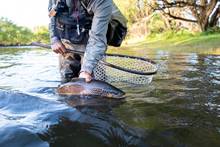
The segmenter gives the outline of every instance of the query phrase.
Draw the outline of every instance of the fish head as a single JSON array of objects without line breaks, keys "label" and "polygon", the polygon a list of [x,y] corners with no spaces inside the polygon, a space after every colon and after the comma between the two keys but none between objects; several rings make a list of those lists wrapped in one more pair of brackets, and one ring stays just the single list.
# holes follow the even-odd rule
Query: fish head
[{"label": "fish head", "polygon": [[115,92],[110,94],[113,96],[111,97],[119,99],[125,98],[125,92],[121,91],[123,90],[118,90],[116,94]]}]

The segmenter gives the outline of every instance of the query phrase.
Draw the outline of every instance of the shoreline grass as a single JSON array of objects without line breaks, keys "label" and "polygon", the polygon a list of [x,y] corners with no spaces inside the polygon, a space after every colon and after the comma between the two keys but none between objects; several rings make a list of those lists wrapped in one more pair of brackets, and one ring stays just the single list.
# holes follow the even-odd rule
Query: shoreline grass
[{"label": "shoreline grass", "polygon": [[144,39],[140,40],[137,39],[136,41],[132,40],[126,40],[124,44],[123,44],[121,48],[126,48],[138,50],[146,50],[144,49],[151,50],[161,50],[177,52],[208,52],[211,50],[217,53],[218,54],[220,54],[220,34],[219,32],[213,33],[201,33],[193,34],[186,32],[177,32],[176,34],[173,32],[166,32],[166,33],[150,36]]}]

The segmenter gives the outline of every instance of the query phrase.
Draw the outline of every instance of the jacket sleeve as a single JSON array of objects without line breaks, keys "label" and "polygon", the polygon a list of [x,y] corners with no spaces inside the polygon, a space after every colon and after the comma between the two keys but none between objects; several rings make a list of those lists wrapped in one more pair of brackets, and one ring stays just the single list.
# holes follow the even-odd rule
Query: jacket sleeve
[{"label": "jacket sleeve", "polygon": [[[56,22],[55,17],[50,17],[49,30],[50,35],[50,39],[51,43],[55,42],[55,41],[59,40],[56,30]],[[48,12],[56,5],[56,1],[58,0],[49,0],[48,11]]]},{"label": "jacket sleeve", "polygon": [[101,59],[105,52],[107,48],[107,42],[106,35],[108,27],[109,22],[111,17],[112,11],[112,0],[94,0],[89,4],[88,9],[87,7],[88,12],[92,12],[94,16],[93,18],[92,25],[90,33],[90,35],[84,56],[82,65],[81,72],[84,71],[91,73],[95,67],[98,61]]}]

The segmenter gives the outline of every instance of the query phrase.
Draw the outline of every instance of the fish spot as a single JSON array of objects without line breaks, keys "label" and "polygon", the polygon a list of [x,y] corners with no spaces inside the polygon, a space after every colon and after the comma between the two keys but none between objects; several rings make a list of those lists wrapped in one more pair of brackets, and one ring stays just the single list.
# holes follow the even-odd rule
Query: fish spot
[{"label": "fish spot", "polygon": [[99,95],[103,93],[103,90],[101,89],[93,89],[91,90],[92,94]]}]

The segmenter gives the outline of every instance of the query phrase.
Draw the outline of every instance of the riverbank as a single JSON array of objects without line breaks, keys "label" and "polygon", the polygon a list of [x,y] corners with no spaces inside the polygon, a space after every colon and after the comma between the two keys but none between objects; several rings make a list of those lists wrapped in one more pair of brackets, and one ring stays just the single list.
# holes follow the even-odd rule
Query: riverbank
[{"label": "riverbank", "polygon": [[171,34],[173,35],[172,37],[168,35],[164,34],[159,34],[156,36],[151,37],[142,39],[134,39],[126,40],[122,46],[121,48],[128,48],[134,50],[141,50],[145,49],[152,50],[162,50],[166,51],[185,52],[203,52],[211,50],[216,50],[216,54],[220,54],[220,33],[207,34],[203,33],[205,34]]},{"label": "riverbank", "polygon": [[[168,34],[160,34],[146,38],[134,38],[127,40],[124,41],[122,46],[119,48],[115,48],[115,50],[125,50],[123,49],[136,51],[141,50],[156,50],[154,51],[161,50],[175,52],[190,52],[205,53],[220,54],[220,33],[216,33],[210,34],[209,33],[195,34],[179,33],[175,34],[172,33]],[[24,44],[22,45],[0,45],[0,48],[17,47],[28,47],[32,45],[28,44]]]}]

